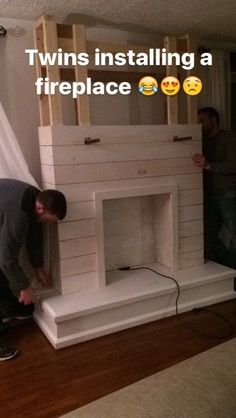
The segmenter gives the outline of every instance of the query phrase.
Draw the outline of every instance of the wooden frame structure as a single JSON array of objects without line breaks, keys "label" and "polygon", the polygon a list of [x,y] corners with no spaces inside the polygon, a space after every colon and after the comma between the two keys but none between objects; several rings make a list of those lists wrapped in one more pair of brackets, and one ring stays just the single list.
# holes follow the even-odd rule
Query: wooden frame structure
[{"label": "wooden frame structure", "polygon": [[[131,49],[137,52],[148,52],[149,48],[142,45],[122,44],[107,42],[98,42],[86,40],[86,30],[84,26],[80,25],[67,25],[55,23],[50,16],[43,15],[37,20],[34,26],[34,32],[35,48],[44,53],[48,52],[51,53],[56,52],[58,48],[62,48],[63,52],[73,52],[77,54],[81,52],[93,53],[98,46],[101,52],[126,52]],[[72,68],[64,68],[57,65],[51,66],[42,66],[37,58],[36,70],[37,72],[37,77],[48,77],[49,81],[67,81],[86,82],[87,77],[91,76],[92,80],[96,80],[99,75],[99,81],[120,80],[126,75],[126,81],[137,81],[140,77],[140,72],[135,72],[131,69],[119,71],[106,71],[98,69],[90,69],[87,67],[76,66]],[[63,125],[62,97],[58,91],[55,95],[43,95],[39,96],[40,121],[41,126],[54,125]],[[164,37],[164,46],[168,52],[197,52],[196,43],[187,35],[178,38],[169,36]],[[81,126],[90,124],[90,113],[89,96],[85,94],[75,99],[76,117],[76,123]],[[178,95],[174,96],[167,96],[167,124],[178,124]],[[197,119],[197,97],[187,96],[188,123],[196,123]],[[167,66],[166,71],[167,75],[177,76],[177,66]],[[190,71],[186,72],[189,76]]]}]

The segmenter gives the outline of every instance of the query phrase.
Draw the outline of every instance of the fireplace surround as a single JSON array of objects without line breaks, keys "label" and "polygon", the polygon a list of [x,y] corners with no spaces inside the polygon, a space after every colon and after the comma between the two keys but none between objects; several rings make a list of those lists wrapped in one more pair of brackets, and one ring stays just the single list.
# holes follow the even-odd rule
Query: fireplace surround
[{"label": "fireplace surround", "polygon": [[[54,239],[54,248],[51,258],[52,272],[56,284],[53,295],[42,297],[36,308],[35,320],[56,349],[175,314],[176,287],[174,283],[146,270],[119,270],[125,267],[147,266],[175,278],[180,287],[179,312],[229,299],[234,297],[233,282],[235,271],[212,262],[205,262],[203,251],[203,212],[202,171],[192,164],[192,154],[201,152],[201,129],[199,125],[141,125],[135,126],[46,126],[39,128],[39,136],[43,187],[60,189],[65,195],[68,203],[68,212],[66,218],[58,224]],[[87,137],[99,139],[96,143],[86,141]]]},{"label": "fireplace surround", "polygon": [[[204,263],[203,254],[202,175],[200,170],[192,164],[191,156],[201,150],[201,131],[198,125],[155,125],[150,126],[90,126],[86,127],[66,126],[51,126],[39,128],[41,163],[44,188],[57,188],[65,194],[68,202],[68,214],[66,219],[58,225],[57,243],[58,249],[53,256],[58,285],[61,294],[65,294],[92,289],[105,285],[105,270],[121,267],[125,264],[137,265],[154,262],[165,266],[172,271]],[[85,138],[96,137],[100,139],[100,143],[85,145]],[[116,242],[123,229],[124,238],[121,246]],[[188,141],[176,142],[176,137],[189,137]],[[125,215],[120,214],[122,205],[125,210]],[[106,222],[104,232],[102,229],[104,222],[104,213]],[[112,218],[114,207],[116,215]],[[123,256],[129,254],[130,260]],[[117,260],[113,260],[115,252]],[[111,240],[108,242],[109,233]]]}]

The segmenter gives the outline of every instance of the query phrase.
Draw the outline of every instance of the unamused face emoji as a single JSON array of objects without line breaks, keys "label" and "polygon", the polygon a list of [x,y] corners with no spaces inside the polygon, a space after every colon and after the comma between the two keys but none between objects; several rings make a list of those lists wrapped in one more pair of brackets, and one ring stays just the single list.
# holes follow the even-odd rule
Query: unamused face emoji
[{"label": "unamused face emoji", "polygon": [[197,95],[201,92],[202,88],[202,84],[201,80],[197,77],[193,76],[190,76],[185,79],[183,83],[183,88],[186,94],[190,95],[192,96]]},{"label": "unamused face emoji", "polygon": [[164,94],[172,96],[178,93],[180,88],[180,84],[178,79],[172,76],[168,76],[163,79],[161,83],[161,89]]},{"label": "unamused face emoji", "polygon": [[158,90],[158,85],[157,81],[154,77],[148,76],[144,76],[146,77],[141,78],[139,82],[139,92],[143,94],[143,95],[150,96],[155,94]]}]

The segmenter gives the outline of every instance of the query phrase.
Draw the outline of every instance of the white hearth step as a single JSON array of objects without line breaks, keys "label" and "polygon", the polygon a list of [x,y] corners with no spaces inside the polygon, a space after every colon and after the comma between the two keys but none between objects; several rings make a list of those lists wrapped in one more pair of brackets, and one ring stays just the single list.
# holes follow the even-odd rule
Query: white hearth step
[{"label": "white hearth step", "polygon": [[[55,348],[60,348],[135,326],[175,314],[175,302],[177,294],[176,284],[147,270],[134,270],[120,271],[116,270],[107,273],[107,287],[90,290],[63,296],[59,295],[43,298],[35,311],[35,320],[51,342]],[[181,294],[178,307],[180,312],[188,311],[196,307],[204,306],[230,299],[235,298],[234,285],[234,277],[236,277],[236,271],[212,262],[208,262],[204,264],[176,272],[172,272],[157,265],[147,265],[155,270],[173,277],[177,280],[181,290]]]}]

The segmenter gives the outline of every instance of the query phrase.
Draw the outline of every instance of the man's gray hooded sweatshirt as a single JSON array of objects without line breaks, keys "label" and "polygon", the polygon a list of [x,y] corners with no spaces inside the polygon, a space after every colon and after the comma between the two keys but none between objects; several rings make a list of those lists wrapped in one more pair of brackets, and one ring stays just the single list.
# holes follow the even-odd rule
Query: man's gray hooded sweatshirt
[{"label": "man's gray hooded sweatshirt", "polygon": [[2,272],[8,280],[9,286],[13,294],[17,297],[20,295],[21,290],[26,289],[29,285],[29,281],[19,263],[18,258],[20,250],[25,242],[31,265],[35,268],[43,267],[42,226],[37,220],[35,209],[36,196],[41,191],[35,187],[21,181],[9,179],[0,179],[0,268]]}]

